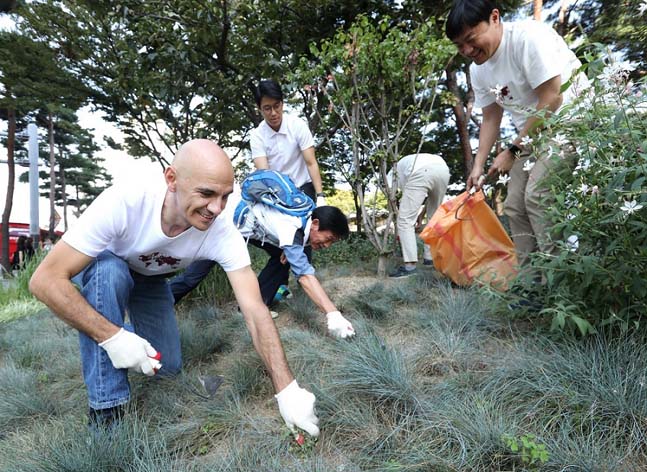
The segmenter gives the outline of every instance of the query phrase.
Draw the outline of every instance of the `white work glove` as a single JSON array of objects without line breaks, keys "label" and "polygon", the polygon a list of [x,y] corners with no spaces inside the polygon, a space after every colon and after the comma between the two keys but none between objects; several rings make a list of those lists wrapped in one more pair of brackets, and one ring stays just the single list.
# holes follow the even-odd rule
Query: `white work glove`
[{"label": "white work glove", "polygon": [[295,427],[302,429],[315,438],[319,435],[318,419],[314,412],[314,406],[316,399],[315,395],[305,389],[300,388],[296,380],[293,380],[288,386],[275,395],[278,403],[280,413],[286,424],[294,434],[296,432]]},{"label": "white work glove", "polygon": [[327,205],[325,196],[319,195],[317,197],[316,203],[316,207],[326,206]]},{"label": "white work glove", "polygon": [[334,311],[326,314],[328,330],[332,335],[340,338],[344,338],[351,337],[355,335],[355,331],[351,323],[347,319],[343,317],[339,311]]},{"label": "white work glove", "polygon": [[113,365],[117,369],[121,369],[126,368],[152,377],[163,366],[160,362],[161,354],[156,351],[148,341],[131,332],[121,328],[116,334],[99,344],[107,353]]}]

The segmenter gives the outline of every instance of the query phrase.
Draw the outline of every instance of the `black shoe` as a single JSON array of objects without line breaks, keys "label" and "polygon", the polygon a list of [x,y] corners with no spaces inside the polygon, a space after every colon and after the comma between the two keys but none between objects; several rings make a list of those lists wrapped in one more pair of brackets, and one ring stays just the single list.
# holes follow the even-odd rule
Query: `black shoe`
[{"label": "black shoe", "polygon": [[103,409],[96,409],[90,408],[88,416],[89,416],[88,425],[90,431],[96,434],[102,431],[107,432],[111,432],[119,425],[125,414],[124,405],[119,405],[114,407]]},{"label": "black shoe", "polygon": [[432,266],[433,264],[433,260],[429,259],[423,259],[423,265],[428,266]]},{"label": "black shoe", "polygon": [[522,311],[528,313],[539,313],[543,309],[543,305],[538,301],[531,298],[525,297],[521,297],[516,301],[508,304],[508,309],[511,311]]},{"label": "black shoe", "polygon": [[410,269],[406,269],[406,267],[404,266],[400,266],[397,270],[389,274],[390,279],[391,278],[405,278],[416,274],[417,273],[417,269],[416,268]]}]

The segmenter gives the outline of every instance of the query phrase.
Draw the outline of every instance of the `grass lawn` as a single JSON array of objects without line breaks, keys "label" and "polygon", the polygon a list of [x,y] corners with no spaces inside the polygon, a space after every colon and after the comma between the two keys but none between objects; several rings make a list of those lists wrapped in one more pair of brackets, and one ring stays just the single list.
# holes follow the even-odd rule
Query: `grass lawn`
[{"label": "grass lawn", "polygon": [[[322,271],[326,288],[358,331],[354,340],[337,340],[327,336],[322,317],[297,289],[294,299],[280,305],[277,322],[288,358],[299,383],[315,393],[322,435],[299,446],[291,438],[279,414],[270,383],[235,305],[215,308],[202,303],[182,304],[178,313],[185,365],[184,373],[178,379],[151,379],[131,374],[133,397],[126,422],[109,437],[88,435],[86,396],[81,376],[76,333],[44,309],[36,315],[0,324],[0,471],[497,471],[501,470],[628,471],[647,470],[647,342],[637,334],[620,337],[598,335],[582,340],[551,337],[528,321],[511,321],[496,303],[476,291],[453,288],[428,267],[407,280],[378,280],[358,267]],[[223,375],[226,380],[212,399],[200,397],[200,375]]]}]

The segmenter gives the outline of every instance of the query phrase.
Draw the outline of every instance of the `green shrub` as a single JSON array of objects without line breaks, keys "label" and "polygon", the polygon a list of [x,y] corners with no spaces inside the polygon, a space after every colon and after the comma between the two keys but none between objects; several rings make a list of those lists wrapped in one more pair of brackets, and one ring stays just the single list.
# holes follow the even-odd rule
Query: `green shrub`
[{"label": "green shrub", "polygon": [[376,250],[364,234],[356,233],[351,233],[348,238],[339,242],[324,250],[315,251],[313,254],[313,261],[316,268],[332,265],[353,265],[362,262],[367,262],[375,260],[377,256]]},{"label": "green shrub", "polygon": [[597,59],[591,55],[587,57],[593,90],[590,98],[575,104],[549,120],[550,131],[532,144],[548,150],[550,158],[558,159],[564,147],[560,142],[567,137],[576,147],[576,164],[574,168],[562,160],[564,165],[546,179],[556,200],[548,212],[554,225],[552,233],[560,249],[558,254],[533,254],[533,266],[540,269],[546,281],[538,296],[545,307],[541,314],[551,317],[553,329],[578,329],[583,335],[603,325],[615,324],[625,329],[637,324],[647,309],[647,194],[645,183],[647,176],[647,91],[645,79],[634,85],[628,79],[633,65],[614,62],[608,58]]}]

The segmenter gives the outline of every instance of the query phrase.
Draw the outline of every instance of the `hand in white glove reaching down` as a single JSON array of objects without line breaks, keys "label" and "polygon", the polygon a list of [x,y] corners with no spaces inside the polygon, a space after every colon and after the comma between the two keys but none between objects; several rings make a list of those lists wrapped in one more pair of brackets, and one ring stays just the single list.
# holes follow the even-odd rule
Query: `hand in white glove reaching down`
[{"label": "hand in white glove reaching down", "polygon": [[332,335],[340,338],[344,338],[351,337],[355,335],[355,331],[351,323],[347,319],[343,317],[339,311],[334,311],[326,314],[328,330]]},{"label": "hand in white glove reaching down", "polygon": [[314,406],[316,399],[314,395],[306,389],[300,388],[296,380],[294,380],[287,386],[274,396],[277,400],[280,412],[286,424],[294,434],[296,432],[295,428],[297,427],[305,431],[312,436],[317,437],[319,434],[318,419],[314,412]]},{"label": "hand in white glove reaching down", "polygon": [[316,207],[326,206],[327,204],[326,202],[326,198],[322,195],[318,195],[317,198],[316,203]]},{"label": "hand in white glove reaching down", "polygon": [[148,376],[153,376],[163,365],[159,362],[162,356],[151,345],[148,341],[131,332],[121,328],[116,334],[99,344],[107,353],[113,365],[117,369],[121,369],[125,368],[142,373]]}]

